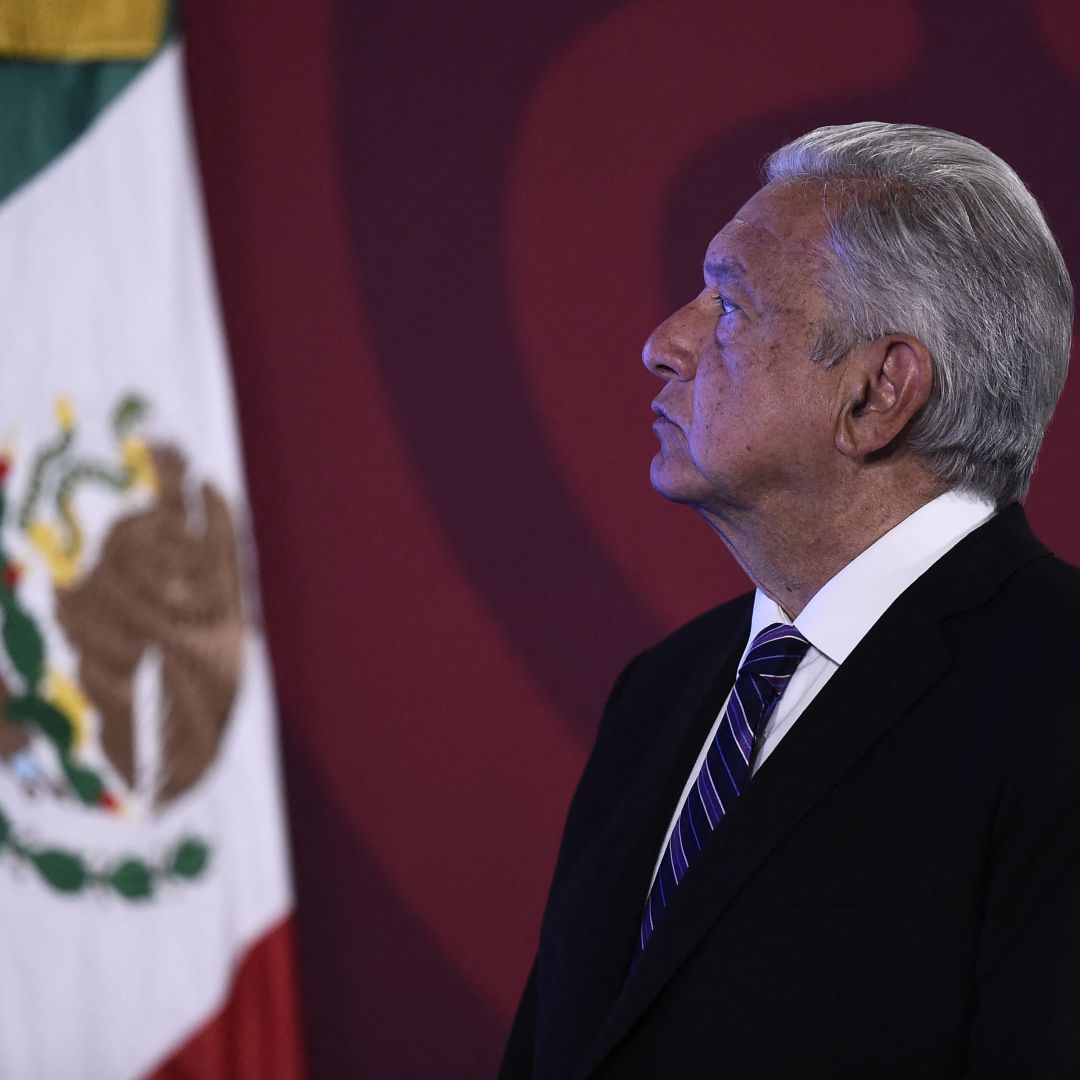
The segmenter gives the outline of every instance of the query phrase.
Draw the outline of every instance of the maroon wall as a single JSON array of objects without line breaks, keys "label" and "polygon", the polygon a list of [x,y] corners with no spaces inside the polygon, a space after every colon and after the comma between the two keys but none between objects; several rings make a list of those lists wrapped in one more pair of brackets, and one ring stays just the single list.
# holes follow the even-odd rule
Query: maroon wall
[{"label": "maroon wall", "polygon": [[[1040,197],[1074,270],[1080,269],[1080,36],[1070,0],[714,3],[548,0],[544,4],[193,0],[185,9],[196,126],[244,435],[265,608],[280,697],[298,891],[300,954],[314,1076],[491,1076],[527,966],[565,806],[585,756],[606,688],[625,659],[689,616],[746,587],[740,573],[694,515],[663,505],[648,487],[652,382],[639,363],[641,342],[664,313],[696,291],[705,243],[756,186],[757,166],[772,147],[818,124],[871,118],[932,123],[980,138],[1014,164]],[[1080,444],[1080,390],[1074,382],[1058,413],[1028,506],[1038,530],[1061,554],[1080,562],[1080,522],[1074,464]]]}]

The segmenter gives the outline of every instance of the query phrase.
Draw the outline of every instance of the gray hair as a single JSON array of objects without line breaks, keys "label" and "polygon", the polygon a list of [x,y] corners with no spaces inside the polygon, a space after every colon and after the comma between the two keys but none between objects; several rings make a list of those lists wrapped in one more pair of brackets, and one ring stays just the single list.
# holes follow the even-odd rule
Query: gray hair
[{"label": "gray hair", "polygon": [[1064,383],[1070,350],[1074,292],[1064,260],[1034,197],[1008,165],[981,144],[952,133],[923,126],[868,122],[818,128],[774,152],[764,166],[768,182],[820,182],[827,219],[824,286],[835,316],[822,330],[811,354],[823,363],[836,363],[858,343],[890,333],[906,333],[924,342],[933,361],[931,398],[909,426],[908,443],[943,484],[987,496],[1002,506],[1025,495],[1041,442]]}]

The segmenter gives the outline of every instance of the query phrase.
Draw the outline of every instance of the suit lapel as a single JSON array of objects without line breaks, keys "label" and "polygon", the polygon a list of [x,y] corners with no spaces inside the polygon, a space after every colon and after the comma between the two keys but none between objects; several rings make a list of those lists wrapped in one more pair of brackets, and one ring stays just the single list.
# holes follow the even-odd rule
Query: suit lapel
[{"label": "suit lapel", "polygon": [[[1023,563],[1047,554],[1028,531],[1019,507],[1013,507],[960,544],[897,601],[839,669],[765,763],[705,847],[664,914],[632,978],[625,985],[576,1075],[583,1077],[598,1065],[645,1011],[723,913],[742,886],[800,820],[885,735],[933,685],[950,664],[949,652],[938,626],[942,616],[974,606],[998,588],[1003,578]],[[693,756],[679,776],[680,791],[693,760]],[[649,847],[649,869],[657,851]]]},{"label": "suit lapel", "polygon": [[707,732],[733,680],[749,628],[750,604],[743,616],[717,641],[691,677],[614,812],[552,896],[540,939],[541,1024],[559,1036],[548,1043],[550,1058],[537,1062],[536,1076],[565,1077],[598,1030],[626,979],[653,869],[671,815]]}]

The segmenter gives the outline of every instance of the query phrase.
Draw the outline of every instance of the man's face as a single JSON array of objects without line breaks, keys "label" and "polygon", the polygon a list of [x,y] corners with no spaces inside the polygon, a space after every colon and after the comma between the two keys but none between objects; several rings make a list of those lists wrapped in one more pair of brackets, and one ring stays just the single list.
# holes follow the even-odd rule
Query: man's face
[{"label": "man's face", "polygon": [[654,330],[642,353],[647,368],[666,382],[653,405],[658,418],[654,426],[660,445],[650,467],[654,489],[673,500],[724,513],[734,509],[762,509],[794,493],[804,497],[824,488],[837,464],[833,438],[838,393],[836,373],[809,359],[809,348],[829,309],[817,282],[821,266],[812,249],[826,229],[820,195],[815,189],[780,184],[761,189],[711,241],[705,259],[705,289]]}]

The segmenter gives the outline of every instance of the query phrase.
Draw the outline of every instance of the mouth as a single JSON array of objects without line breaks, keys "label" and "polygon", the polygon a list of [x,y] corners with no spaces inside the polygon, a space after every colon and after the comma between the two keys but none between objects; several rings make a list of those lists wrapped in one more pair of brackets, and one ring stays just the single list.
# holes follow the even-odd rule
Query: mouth
[{"label": "mouth", "polygon": [[651,405],[652,411],[656,418],[653,424],[654,430],[663,424],[669,424],[673,426],[678,427],[658,401],[654,400]]}]

